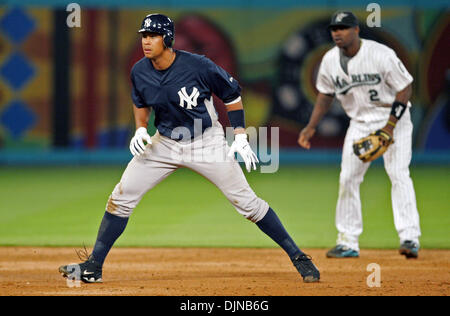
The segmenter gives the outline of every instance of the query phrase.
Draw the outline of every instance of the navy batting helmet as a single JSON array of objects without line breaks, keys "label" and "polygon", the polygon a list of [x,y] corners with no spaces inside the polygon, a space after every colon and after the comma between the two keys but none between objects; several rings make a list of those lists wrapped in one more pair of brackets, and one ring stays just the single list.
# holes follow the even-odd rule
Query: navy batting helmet
[{"label": "navy batting helmet", "polygon": [[175,33],[174,35],[175,29],[174,24],[172,20],[166,16],[161,14],[156,13],[152,14],[146,16],[142,22],[141,27],[138,32],[140,33],[147,32],[151,32],[156,33],[164,35],[163,36],[164,45],[169,48],[172,47],[175,39]]}]

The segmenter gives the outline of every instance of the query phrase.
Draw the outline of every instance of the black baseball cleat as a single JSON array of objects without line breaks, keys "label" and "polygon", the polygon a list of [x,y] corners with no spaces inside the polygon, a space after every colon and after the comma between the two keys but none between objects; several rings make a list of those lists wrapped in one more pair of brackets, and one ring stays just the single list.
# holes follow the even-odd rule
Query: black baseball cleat
[{"label": "black baseball cleat", "polygon": [[85,262],[78,264],[72,264],[66,265],[59,267],[59,271],[63,277],[72,279],[73,280],[80,280],[85,283],[102,283],[102,265],[99,263],[94,261],[94,257],[90,256]]},{"label": "black baseball cleat", "polygon": [[303,282],[308,283],[319,282],[320,278],[320,273],[319,271],[313,263],[312,260],[311,256],[305,254],[301,254],[292,259],[292,261],[294,265],[303,278]]},{"label": "black baseball cleat", "polygon": [[399,253],[402,255],[403,255],[408,259],[416,259],[418,258],[419,246],[418,244],[412,241],[408,240],[402,243],[399,249]]}]

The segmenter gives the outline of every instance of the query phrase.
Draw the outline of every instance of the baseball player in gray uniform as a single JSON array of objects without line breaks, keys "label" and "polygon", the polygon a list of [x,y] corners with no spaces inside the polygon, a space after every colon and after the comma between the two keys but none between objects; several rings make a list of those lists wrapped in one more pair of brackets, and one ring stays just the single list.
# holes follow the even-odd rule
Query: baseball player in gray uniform
[{"label": "baseball player in gray uniform", "polygon": [[322,59],[316,86],[319,92],[309,124],[300,132],[298,141],[301,146],[308,149],[318,123],[330,107],[335,97],[339,100],[347,114],[351,119],[344,143],[339,184],[339,195],[336,210],[336,224],[338,231],[337,245],[326,254],[330,258],[359,257],[359,246],[358,239],[362,231],[362,220],[359,187],[371,163],[362,161],[353,153],[353,143],[376,130],[386,134],[395,140],[383,155],[385,169],[392,183],[392,205],[395,225],[400,239],[400,253],[409,258],[418,258],[420,227],[413,184],[409,174],[409,165],[412,154],[412,125],[409,109],[411,105],[409,101],[412,91],[411,83],[413,79],[392,49],[377,42],[360,38],[357,18],[350,12],[338,12],[333,15],[329,28],[336,46],[327,52]]},{"label": "baseball player in gray uniform", "polygon": [[[301,251],[286,231],[274,211],[269,207],[268,203],[257,196],[250,187],[235,157],[236,151],[243,158],[247,171],[255,170],[258,159],[248,143],[245,131],[245,121],[239,83],[223,69],[204,56],[193,54],[172,48],[175,37],[174,22],[169,18],[161,14],[150,14],[144,18],[140,30],[143,51],[145,56],[134,65],[131,71],[133,109],[136,125],[136,132],[130,143],[130,150],[134,156],[125,170],[120,180],[109,197],[93,251],[86,261],[80,264],[60,266],[59,271],[63,276],[89,283],[102,282],[102,268],[106,257],[114,243],[124,230],[131,214],[145,193],[179,168],[188,168],[202,175],[217,186],[240,214],[257,225],[260,229],[284,249],[303,278],[304,282],[318,282],[321,274],[312,262],[311,257]],[[234,141],[230,148],[227,143],[213,104],[213,93],[225,102],[230,123],[234,129]],[[146,132],[151,110],[155,111],[155,124],[158,132],[152,137]]]}]

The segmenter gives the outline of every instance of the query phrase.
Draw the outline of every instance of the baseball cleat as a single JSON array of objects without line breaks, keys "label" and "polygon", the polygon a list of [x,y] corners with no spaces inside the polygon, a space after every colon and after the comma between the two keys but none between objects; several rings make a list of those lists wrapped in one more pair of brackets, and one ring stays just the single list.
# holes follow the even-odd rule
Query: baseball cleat
[{"label": "baseball cleat", "polygon": [[347,247],[343,245],[337,245],[337,246],[328,251],[326,255],[328,259],[329,258],[355,258],[359,257],[359,252],[353,249]]},{"label": "baseball cleat", "polygon": [[94,261],[91,255],[88,260],[82,263],[78,264],[72,264],[66,265],[59,267],[59,271],[63,277],[72,279],[73,280],[80,280],[86,283],[102,283],[102,265]]},{"label": "baseball cleat", "polygon": [[314,264],[313,265],[312,259],[309,255],[303,254],[301,254],[291,260],[296,268],[303,278],[304,283],[308,283],[319,282],[320,278],[320,273],[319,271]]},{"label": "baseball cleat", "polygon": [[401,245],[399,249],[399,253],[402,255],[406,255],[404,256],[408,259],[416,259],[418,258],[419,244],[409,240],[406,241],[401,244]]}]

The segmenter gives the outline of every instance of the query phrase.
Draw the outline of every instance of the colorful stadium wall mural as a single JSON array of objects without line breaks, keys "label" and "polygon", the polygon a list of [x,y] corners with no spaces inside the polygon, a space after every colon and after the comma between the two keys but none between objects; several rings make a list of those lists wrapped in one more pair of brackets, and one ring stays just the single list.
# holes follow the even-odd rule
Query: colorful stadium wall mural
[{"label": "colorful stadium wall mural", "polygon": [[[311,112],[316,92],[314,85],[316,73],[322,56],[333,45],[326,28],[330,16],[337,8],[319,7],[254,8],[240,7],[176,9],[172,7],[134,7],[128,8],[82,7],[80,27],[69,28],[66,23],[68,13],[65,7],[9,5],[0,8],[0,149],[12,150],[25,148],[46,149],[58,148],[85,149],[126,148],[134,130],[130,93],[129,73],[132,66],[142,55],[139,38],[136,32],[143,17],[150,12],[159,12],[169,15],[176,23],[175,48],[206,55],[238,79],[242,86],[247,125],[258,127],[280,127],[280,147],[297,148],[296,141],[298,133],[306,123]],[[383,8],[380,28],[366,26],[365,21],[369,14],[364,7],[350,8],[361,21],[361,36],[382,42],[393,48],[415,79],[413,96],[414,148],[421,151],[450,150],[450,57],[450,16],[448,8],[427,8],[391,7]],[[340,148],[349,119],[336,103],[318,128],[318,134],[313,144],[317,148]],[[222,102],[215,100],[221,122],[226,126],[228,122]]]}]

